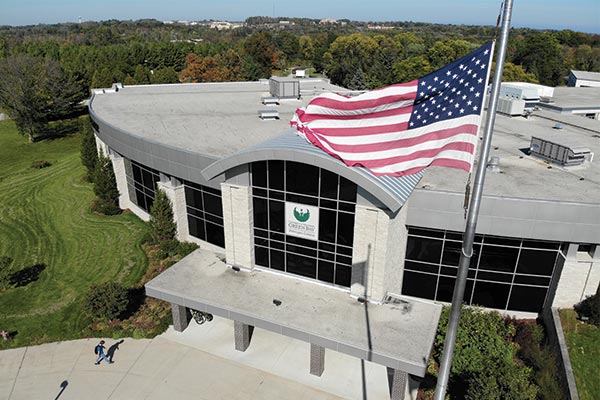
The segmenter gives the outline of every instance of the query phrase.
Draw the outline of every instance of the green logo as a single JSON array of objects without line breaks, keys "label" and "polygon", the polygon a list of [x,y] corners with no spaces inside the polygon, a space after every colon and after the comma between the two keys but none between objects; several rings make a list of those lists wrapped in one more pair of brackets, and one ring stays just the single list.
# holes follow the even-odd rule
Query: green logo
[{"label": "green logo", "polygon": [[305,222],[310,218],[310,214],[309,210],[305,210],[301,209],[300,210],[299,212],[295,206],[293,212],[294,213],[294,217],[300,222]]}]

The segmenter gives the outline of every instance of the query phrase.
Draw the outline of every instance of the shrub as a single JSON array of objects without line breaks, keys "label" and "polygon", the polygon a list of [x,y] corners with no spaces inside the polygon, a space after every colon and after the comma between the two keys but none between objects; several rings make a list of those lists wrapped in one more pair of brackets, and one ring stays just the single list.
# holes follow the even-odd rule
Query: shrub
[{"label": "shrub", "polygon": [[180,243],[175,239],[170,240],[161,241],[158,246],[158,250],[156,254],[159,259],[163,259],[177,255]]},{"label": "shrub", "polygon": [[46,160],[36,160],[32,162],[31,167],[37,169],[41,169],[49,167],[53,164],[52,163]]},{"label": "shrub", "polygon": [[587,318],[589,323],[596,326],[600,326],[600,296],[597,292],[595,295],[588,297],[574,307],[580,318],[584,317]]},{"label": "shrub", "polygon": [[127,308],[129,302],[128,297],[128,289],[117,283],[112,282],[91,286],[84,300],[84,311],[98,319],[106,319],[111,320],[119,317]]},{"label": "shrub", "polygon": [[189,242],[181,242],[179,244],[177,252],[179,256],[184,257],[188,255],[199,247],[197,244]]},{"label": "shrub", "polygon": [[98,198],[93,201],[91,209],[94,212],[105,215],[116,215],[121,214],[122,210],[112,202],[106,201]]}]

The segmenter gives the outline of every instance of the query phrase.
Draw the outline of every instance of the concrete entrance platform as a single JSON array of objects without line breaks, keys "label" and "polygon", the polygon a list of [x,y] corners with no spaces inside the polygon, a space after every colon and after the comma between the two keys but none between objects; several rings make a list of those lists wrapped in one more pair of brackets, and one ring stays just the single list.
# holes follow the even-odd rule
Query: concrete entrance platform
[{"label": "concrete entrance platform", "polygon": [[326,368],[321,378],[309,374],[309,344],[304,342],[259,329],[255,329],[251,345],[246,352],[236,351],[233,346],[233,321],[215,317],[214,321],[199,325],[192,321],[186,332],[178,333],[171,329],[153,340],[137,340],[126,338],[119,345],[119,340],[105,339],[107,348],[118,343],[118,347],[114,352],[114,364],[94,365],[95,356],[92,350],[100,339],[85,339],[0,351],[0,399],[19,400],[52,399],[61,400],[78,399],[169,400],[178,399],[328,399],[389,399],[386,368],[381,366],[333,351],[326,351]]}]

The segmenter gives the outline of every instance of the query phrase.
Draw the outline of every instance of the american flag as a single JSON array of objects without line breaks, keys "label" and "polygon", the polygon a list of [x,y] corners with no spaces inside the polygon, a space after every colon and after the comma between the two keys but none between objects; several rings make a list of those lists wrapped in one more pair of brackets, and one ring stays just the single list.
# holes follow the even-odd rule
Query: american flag
[{"label": "american flag", "polygon": [[473,162],[491,61],[493,41],[431,74],[407,83],[394,85],[364,93],[353,98],[333,93],[326,93],[313,98],[305,108],[297,110],[290,124],[310,142],[331,155],[340,159],[348,166],[363,166],[376,175],[401,176],[416,173],[429,166],[443,166],[470,171]]}]

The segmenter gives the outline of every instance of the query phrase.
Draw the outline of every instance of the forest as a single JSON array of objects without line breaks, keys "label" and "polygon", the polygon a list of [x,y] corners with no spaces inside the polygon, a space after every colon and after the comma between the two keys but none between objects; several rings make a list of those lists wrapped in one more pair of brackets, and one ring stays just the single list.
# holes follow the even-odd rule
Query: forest
[{"label": "forest", "polygon": [[[197,24],[165,23],[155,20],[87,22],[15,27],[0,26],[0,106],[16,121],[20,131],[32,135],[39,129],[31,119],[31,110],[16,112],[25,103],[39,102],[37,119],[43,122],[63,118],[82,100],[88,97],[90,89],[109,87],[117,81],[125,85],[191,82],[245,81],[289,73],[291,66],[312,67],[311,74],[328,77],[331,82],[353,90],[372,89],[395,83],[408,81],[433,71],[493,39],[498,30],[492,26],[445,25],[409,22],[374,23],[342,20],[324,24],[317,20],[297,18],[250,17],[239,28],[226,30],[211,29],[208,20]],[[547,31],[520,28],[511,30],[503,80],[533,82],[554,86],[565,85],[569,70],[600,71],[600,35],[570,31]],[[12,98],[19,91],[28,92],[29,98],[21,100]]]}]

